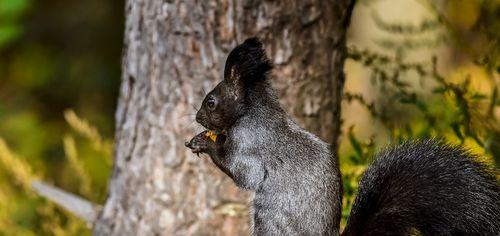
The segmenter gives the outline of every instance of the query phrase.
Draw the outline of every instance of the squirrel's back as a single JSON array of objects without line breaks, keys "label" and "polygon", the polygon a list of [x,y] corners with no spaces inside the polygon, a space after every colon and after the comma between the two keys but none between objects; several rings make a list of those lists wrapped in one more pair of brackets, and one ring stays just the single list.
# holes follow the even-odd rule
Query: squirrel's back
[{"label": "squirrel's back", "polygon": [[495,171],[476,161],[472,155],[459,148],[431,140],[408,142],[380,154],[366,171],[360,183],[358,194],[354,203],[349,220],[343,235],[498,235],[500,231],[500,185]]}]

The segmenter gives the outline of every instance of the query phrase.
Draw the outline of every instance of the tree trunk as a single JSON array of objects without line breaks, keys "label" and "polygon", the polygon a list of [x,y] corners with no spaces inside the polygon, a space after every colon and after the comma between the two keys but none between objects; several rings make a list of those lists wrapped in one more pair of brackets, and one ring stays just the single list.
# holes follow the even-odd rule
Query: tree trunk
[{"label": "tree trunk", "polygon": [[274,83],[280,93],[284,107],[304,126],[337,146],[336,141],[340,133],[340,101],[344,78],[342,69],[345,56],[345,34],[354,0],[320,1],[299,1],[293,4],[286,1],[246,1],[242,0],[190,1],[130,0],[126,2],[126,22],[122,80],[118,107],[116,113],[116,132],[115,161],[106,203],[95,224],[94,231],[95,235],[248,235],[247,213],[243,208],[247,194],[236,189],[230,179],[225,176],[205,157],[197,158],[182,144],[196,133],[193,114],[197,111],[191,106],[199,106],[204,96],[222,77],[223,66],[228,52],[235,46],[249,36],[260,36],[276,66]]}]

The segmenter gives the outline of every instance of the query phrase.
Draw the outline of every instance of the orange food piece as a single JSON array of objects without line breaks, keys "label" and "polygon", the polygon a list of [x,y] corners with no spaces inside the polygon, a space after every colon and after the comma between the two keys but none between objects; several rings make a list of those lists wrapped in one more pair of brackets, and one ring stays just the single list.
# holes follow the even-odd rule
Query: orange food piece
[{"label": "orange food piece", "polygon": [[215,142],[217,138],[217,134],[216,134],[213,132],[209,130],[205,133],[205,136],[210,138],[213,142]]}]

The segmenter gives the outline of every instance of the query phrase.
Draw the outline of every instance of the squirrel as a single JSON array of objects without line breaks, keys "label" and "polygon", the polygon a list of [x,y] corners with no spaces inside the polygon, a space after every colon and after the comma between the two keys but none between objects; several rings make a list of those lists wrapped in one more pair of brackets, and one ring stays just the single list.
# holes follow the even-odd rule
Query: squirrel
[{"label": "squirrel", "polygon": [[[223,81],[207,94],[196,116],[196,121],[209,130],[197,135],[185,145],[195,153],[207,153],[215,165],[232,179],[237,186],[254,192],[251,208],[251,229],[253,235],[339,235],[342,204],[342,183],[338,160],[332,153],[329,144],[297,125],[281,106],[268,77],[273,67],[259,39],[250,37],[230,52],[226,61]],[[358,193],[342,235],[498,235],[500,231],[500,186],[497,170],[479,162],[472,155],[460,148],[435,140],[409,141],[379,154],[365,172],[360,182]]]}]

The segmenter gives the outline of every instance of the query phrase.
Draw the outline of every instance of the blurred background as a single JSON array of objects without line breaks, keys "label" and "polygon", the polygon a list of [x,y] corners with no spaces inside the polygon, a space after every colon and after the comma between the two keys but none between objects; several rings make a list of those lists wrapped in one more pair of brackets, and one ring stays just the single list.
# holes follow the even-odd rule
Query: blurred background
[{"label": "blurred background", "polygon": [[[85,223],[34,193],[30,186],[30,180],[41,179],[97,203],[103,203],[106,196],[107,184],[112,165],[112,150],[114,130],[114,116],[120,79],[121,56],[124,21],[124,3],[120,0],[111,1],[95,0],[78,1],[43,0],[0,0],[0,235],[87,235],[91,232]],[[359,177],[376,150],[390,143],[397,143],[404,139],[440,136],[453,143],[465,145],[485,161],[497,166],[500,155],[500,99],[498,95],[500,80],[500,0],[459,0],[439,1],[409,0],[359,0],[354,10],[348,39],[349,55],[346,65],[347,79],[343,107],[343,134],[341,138],[340,157],[344,179],[344,216],[348,215]]]},{"label": "blurred background", "polygon": [[[46,0],[42,1],[26,0],[0,0],[0,154],[0,231],[0,235],[81,235],[89,232],[85,224],[34,194],[28,185],[31,178],[40,178],[97,202],[104,202],[106,186],[111,168],[111,139],[113,135],[113,121],[118,93],[124,19],[123,1],[118,0],[108,1],[96,0],[74,1]],[[76,117],[74,112],[92,122],[91,126]]]}]

